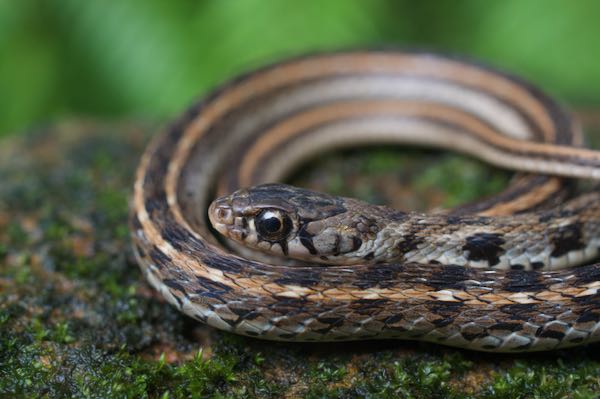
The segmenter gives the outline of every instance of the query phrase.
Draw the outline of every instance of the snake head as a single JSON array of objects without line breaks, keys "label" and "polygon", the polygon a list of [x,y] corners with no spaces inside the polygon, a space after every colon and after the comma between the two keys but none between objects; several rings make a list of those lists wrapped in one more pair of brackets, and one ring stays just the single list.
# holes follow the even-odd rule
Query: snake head
[{"label": "snake head", "polygon": [[361,234],[357,229],[358,223],[353,228],[346,219],[348,199],[281,184],[266,184],[236,191],[230,195],[218,198],[209,206],[208,215],[214,228],[223,235],[248,247],[276,255],[283,255],[291,258],[332,264],[341,263],[348,263],[348,259],[340,256],[358,250],[362,244]]}]

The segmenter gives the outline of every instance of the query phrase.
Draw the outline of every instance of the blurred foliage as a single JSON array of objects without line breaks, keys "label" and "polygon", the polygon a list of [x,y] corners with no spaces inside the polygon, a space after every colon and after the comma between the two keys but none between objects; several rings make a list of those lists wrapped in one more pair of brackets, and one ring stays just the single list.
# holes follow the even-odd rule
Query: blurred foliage
[{"label": "blurred foliage", "polygon": [[435,49],[475,57],[525,76],[566,101],[587,104],[600,102],[600,57],[597,52],[600,27],[596,22],[600,9],[600,1],[582,0],[575,2],[556,0],[455,1],[363,0],[241,0],[171,1],[147,0],[0,0],[0,135],[46,123],[50,120],[69,116],[166,118],[176,114],[196,97],[236,73],[295,54],[327,49],[389,45]]}]

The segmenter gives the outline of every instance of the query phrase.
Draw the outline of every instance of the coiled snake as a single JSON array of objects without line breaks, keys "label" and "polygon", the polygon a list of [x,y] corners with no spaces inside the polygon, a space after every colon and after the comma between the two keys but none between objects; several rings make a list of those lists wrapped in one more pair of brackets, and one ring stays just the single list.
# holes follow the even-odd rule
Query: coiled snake
[{"label": "coiled snake", "polygon": [[[579,265],[597,258],[600,241],[600,201],[595,191],[568,198],[571,180],[555,176],[600,178],[600,154],[582,148],[579,130],[564,111],[537,89],[523,81],[481,65],[434,54],[387,51],[356,51],[306,57],[267,67],[230,82],[193,107],[148,146],[137,171],[130,222],[136,255],[147,280],[171,303],[187,315],[219,329],[259,338],[290,341],[321,341],[387,338],[413,339],[484,351],[528,351],[547,350],[600,341],[600,264]],[[426,215],[399,211],[282,185],[257,185],[277,181],[306,159],[329,149],[373,143],[407,143],[450,149],[470,154],[499,166],[522,171],[503,192],[492,198],[442,213]],[[245,248],[240,256],[231,252],[240,245],[223,242],[211,227],[206,213],[212,199],[252,185],[214,202],[208,212],[216,230],[248,246],[272,253],[262,256]],[[291,256],[304,260],[296,264],[280,256]]]}]

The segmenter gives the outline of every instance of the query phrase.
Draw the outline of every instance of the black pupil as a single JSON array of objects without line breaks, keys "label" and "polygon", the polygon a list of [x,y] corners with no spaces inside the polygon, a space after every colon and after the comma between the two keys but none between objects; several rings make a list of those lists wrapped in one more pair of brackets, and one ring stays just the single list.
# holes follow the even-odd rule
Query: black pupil
[{"label": "black pupil", "polygon": [[290,218],[286,215],[276,210],[263,210],[256,218],[256,229],[259,236],[262,239],[275,242],[285,238],[290,232],[293,226]]},{"label": "black pupil", "polygon": [[267,232],[274,233],[278,232],[281,228],[281,221],[276,217],[270,217],[262,220],[262,226]]}]

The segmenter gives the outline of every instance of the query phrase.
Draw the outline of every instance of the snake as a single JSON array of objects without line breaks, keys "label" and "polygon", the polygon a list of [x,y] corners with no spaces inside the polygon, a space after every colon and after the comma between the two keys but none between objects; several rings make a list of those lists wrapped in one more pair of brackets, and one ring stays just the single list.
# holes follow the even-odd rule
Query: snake
[{"label": "snake", "polygon": [[[600,193],[579,183],[600,178],[600,154],[584,147],[580,125],[558,103],[527,81],[473,60],[430,52],[393,50],[353,50],[303,56],[266,66],[228,81],[198,102],[152,139],[141,158],[135,177],[129,222],[135,256],[148,283],[183,314],[217,329],[266,340],[310,342],[386,339],[415,340],[479,351],[518,352],[553,350],[600,341],[600,264],[594,263],[600,249]],[[363,148],[374,144],[423,146],[463,153],[517,173],[499,194],[444,211],[422,213],[395,209],[281,184],[293,171],[340,148]]]}]

